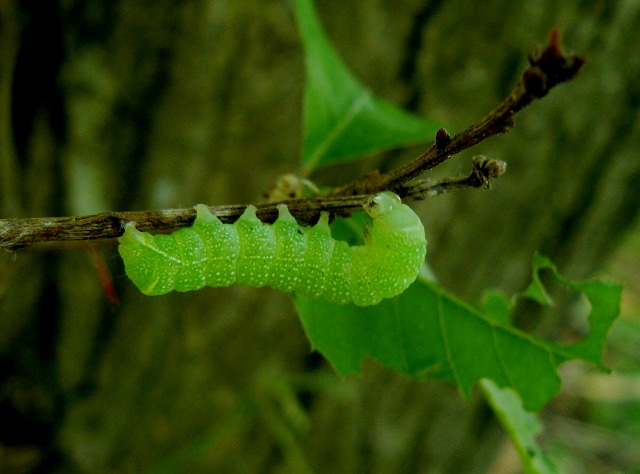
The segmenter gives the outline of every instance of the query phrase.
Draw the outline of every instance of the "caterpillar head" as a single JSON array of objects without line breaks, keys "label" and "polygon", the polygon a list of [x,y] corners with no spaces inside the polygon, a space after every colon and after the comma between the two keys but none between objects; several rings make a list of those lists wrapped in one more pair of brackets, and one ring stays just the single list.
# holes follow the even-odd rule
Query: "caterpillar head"
[{"label": "caterpillar head", "polygon": [[364,208],[367,214],[372,217],[374,223],[372,233],[380,234],[401,232],[410,238],[417,237],[415,238],[424,239],[424,227],[418,216],[406,205],[402,204],[401,200],[397,194],[386,191],[375,195],[365,204]]}]

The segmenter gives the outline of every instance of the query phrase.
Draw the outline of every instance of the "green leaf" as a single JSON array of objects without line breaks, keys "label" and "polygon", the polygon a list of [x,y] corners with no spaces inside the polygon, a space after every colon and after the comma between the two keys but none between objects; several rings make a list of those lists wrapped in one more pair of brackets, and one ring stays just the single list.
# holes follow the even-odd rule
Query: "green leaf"
[{"label": "green leaf", "polygon": [[[578,292],[585,296],[591,305],[591,310],[588,317],[590,331],[585,339],[576,343],[565,346],[561,346],[570,357],[582,359],[595,365],[602,369],[606,369],[602,363],[602,357],[605,347],[608,332],[619,313],[622,285],[602,280],[570,281],[561,276],[554,264],[546,257],[536,252],[533,262],[533,281],[540,286],[546,296],[546,292],[539,278],[540,271],[547,269],[551,271],[553,281],[561,285]],[[551,305],[553,301],[547,296],[543,303]],[[523,295],[529,297],[531,285]]]},{"label": "green leaf", "polygon": [[306,174],[319,166],[375,151],[433,140],[435,132],[442,125],[434,120],[426,120],[406,112],[392,104],[377,98],[350,73],[332,46],[321,26],[311,0],[295,0],[298,21],[305,50],[307,74],[304,102],[305,133],[303,151],[303,162]]},{"label": "green leaf", "polygon": [[[560,390],[560,380],[557,373],[558,364],[570,359],[581,359],[600,367],[607,332],[618,313],[621,290],[619,285],[601,281],[570,282],[562,278],[552,266],[554,280],[584,294],[592,305],[589,317],[590,332],[584,340],[574,344],[562,345],[527,334],[511,326],[504,318],[504,305],[493,303],[481,309],[468,304],[453,296],[435,284],[419,280],[400,296],[383,302],[375,307],[361,308],[350,305],[337,305],[296,295],[295,300],[303,324],[313,348],[324,354],[340,374],[358,372],[364,359],[371,356],[386,365],[414,376],[426,376],[454,381],[465,395],[469,394],[472,386],[482,378],[490,378],[502,387],[511,387],[520,395],[527,410],[538,410]],[[537,258],[534,276],[551,262]]]},{"label": "green leaf", "polygon": [[510,323],[511,304],[503,294],[494,290],[489,290],[484,293],[481,303],[481,309],[486,316],[492,319],[497,323],[507,325]]},{"label": "green leaf", "polygon": [[[532,299],[540,304],[549,306],[553,305],[553,301],[548,294],[540,278],[538,271],[534,271],[532,281],[526,290],[522,294],[522,296]],[[549,259],[537,253],[534,256],[534,268],[542,269],[547,268],[555,271],[555,267]]]},{"label": "green leaf", "polygon": [[542,431],[542,424],[536,415],[525,410],[522,406],[522,402],[516,393],[509,389],[500,389],[495,383],[488,379],[482,379],[480,385],[488,401],[512,440],[520,458],[523,467],[528,474],[554,474],[560,472],[553,462],[542,450],[536,441],[536,436]]}]

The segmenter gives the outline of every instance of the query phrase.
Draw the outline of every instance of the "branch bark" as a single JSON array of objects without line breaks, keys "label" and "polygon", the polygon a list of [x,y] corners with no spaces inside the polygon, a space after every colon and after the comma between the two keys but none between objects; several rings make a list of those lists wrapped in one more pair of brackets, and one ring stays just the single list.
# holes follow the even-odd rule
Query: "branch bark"
[{"label": "branch bark", "polygon": [[[455,155],[474,146],[490,137],[506,132],[514,125],[513,117],[536,99],[544,97],[554,86],[574,78],[584,63],[584,59],[578,56],[566,56],[561,51],[558,29],[553,29],[548,44],[542,51],[529,57],[530,64],[508,97],[484,118],[452,137],[443,129],[438,130],[435,142],[430,148],[406,165],[384,174],[373,173],[364,178],[336,189],[326,195],[257,205],[259,218],[265,222],[273,222],[277,217],[277,204],[286,203],[291,212],[301,224],[310,224],[317,220],[321,212],[344,216],[361,209],[371,194],[391,189],[408,202],[462,187],[488,188],[491,180],[503,173],[506,165],[498,161],[474,157],[472,174],[462,179],[450,179],[434,184],[416,180],[422,173],[435,167]],[[138,229],[143,231],[168,232],[191,225],[195,218],[195,209],[177,209],[105,213],[86,216],[0,219],[0,249],[11,251],[36,243],[48,242],[81,241],[115,238],[121,235],[127,222],[135,221]],[[246,205],[227,205],[208,208],[224,222],[233,222],[242,214]]]},{"label": "branch bark", "polygon": [[427,150],[405,166],[393,170],[383,175],[371,176],[366,179],[356,181],[333,191],[331,195],[372,194],[386,189],[395,191],[402,197],[406,196],[406,182],[435,167],[457,154],[476,145],[490,137],[509,131],[514,125],[514,116],[536,99],[544,97],[553,87],[574,77],[586,61],[581,56],[565,56],[561,50],[559,31],[555,28],[550,35],[549,42],[543,51],[529,56],[530,65],[523,73],[521,78],[507,98],[485,117],[451,138],[443,128],[438,131],[435,143]]}]

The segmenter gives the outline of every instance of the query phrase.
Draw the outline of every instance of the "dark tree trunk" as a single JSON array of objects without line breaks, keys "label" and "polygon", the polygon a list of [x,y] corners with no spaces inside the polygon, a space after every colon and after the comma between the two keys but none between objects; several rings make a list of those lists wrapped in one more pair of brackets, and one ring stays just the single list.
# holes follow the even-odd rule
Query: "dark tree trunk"
[{"label": "dark tree trunk", "polygon": [[[112,271],[121,305],[106,304],[88,248],[43,249],[0,256],[0,357],[2,361],[0,419],[11,419],[22,431],[3,426],[0,441],[10,451],[7,460],[26,469],[135,470],[153,468],[261,472],[484,472],[501,445],[501,434],[482,401],[463,402],[451,385],[407,379],[370,363],[362,376],[340,380],[310,351],[286,293],[237,287],[145,299],[126,280],[113,244],[97,249]],[[3,216],[54,215],[255,201],[279,175],[297,169],[302,132],[301,103],[305,67],[290,1],[274,0],[255,2],[103,2],[80,0],[73,2],[2,2],[0,9],[0,206]],[[493,0],[474,7],[460,0],[346,2],[316,0],[324,25],[351,69],[378,94],[423,115],[440,117],[453,134],[486,114],[515,84],[534,45],[542,45],[554,24],[562,30],[567,49],[587,56],[588,65],[576,80],[556,90],[518,117],[516,129],[472,151],[508,161],[508,171],[489,192],[461,191],[419,204],[429,239],[428,260],[443,285],[462,297],[477,298],[484,288],[497,287],[509,293],[525,287],[532,253],[537,249],[552,257],[567,276],[583,279],[604,266],[622,236],[637,221],[640,199],[639,63],[637,55],[640,3],[568,1],[557,4]],[[420,147],[373,157],[357,166],[324,171],[319,181],[336,186],[375,168],[387,169],[420,153]],[[471,154],[463,154],[435,171],[434,176],[467,173]]]}]

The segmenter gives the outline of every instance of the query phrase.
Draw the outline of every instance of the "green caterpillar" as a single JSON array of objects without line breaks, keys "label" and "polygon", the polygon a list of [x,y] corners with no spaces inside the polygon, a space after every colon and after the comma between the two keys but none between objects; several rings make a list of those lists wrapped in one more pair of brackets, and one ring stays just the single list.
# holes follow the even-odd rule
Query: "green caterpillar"
[{"label": "green caterpillar", "polygon": [[145,295],[160,295],[172,291],[192,291],[208,286],[228,286],[236,283],[259,287],[266,285],[285,291],[294,291],[342,304],[353,303],[359,306],[375,305],[385,298],[393,297],[403,292],[416,278],[426,256],[426,241],[424,228],[418,216],[392,192],[382,192],[371,198],[364,208],[373,221],[362,246],[350,246],[331,237],[327,213],[323,213],[317,224],[310,228],[300,227],[285,205],[278,205],[279,216],[273,225],[264,224],[256,217],[256,208],[250,204],[235,224],[224,224],[202,204],[196,206],[197,216],[193,226],[167,235],[154,235],[138,231],[133,222],[126,224],[124,233],[119,239],[119,252],[124,261],[126,274]]}]

